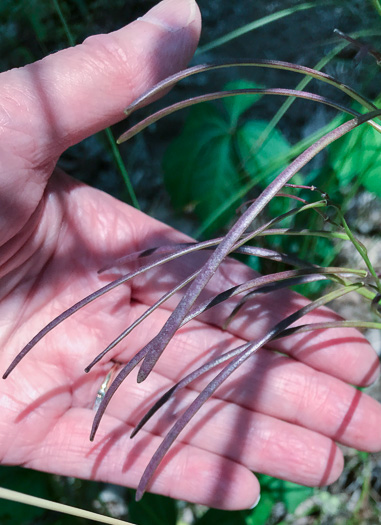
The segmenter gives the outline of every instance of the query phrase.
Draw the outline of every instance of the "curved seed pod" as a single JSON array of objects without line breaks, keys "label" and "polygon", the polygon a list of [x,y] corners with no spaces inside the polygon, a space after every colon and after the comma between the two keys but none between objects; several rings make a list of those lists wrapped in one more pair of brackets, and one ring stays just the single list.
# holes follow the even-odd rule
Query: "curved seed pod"
[{"label": "curved seed pod", "polygon": [[274,338],[285,329],[308,313],[321,306],[335,299],[353,291],[363,286],[363,282],[345,287],[343,287],[316,300],[303,307],[278,323],[271,329],[260,339],[256,341],[251,341],[244,350],[237,355],[201,392],[176,422],[167,434],[153,456],[145,470],[140,481],[136,494],[136,500],[140,500],[158,466],[169,449],[175,440],[189,422],[202,406],[212,395],[221,384],[243,363],[260,348]]}]

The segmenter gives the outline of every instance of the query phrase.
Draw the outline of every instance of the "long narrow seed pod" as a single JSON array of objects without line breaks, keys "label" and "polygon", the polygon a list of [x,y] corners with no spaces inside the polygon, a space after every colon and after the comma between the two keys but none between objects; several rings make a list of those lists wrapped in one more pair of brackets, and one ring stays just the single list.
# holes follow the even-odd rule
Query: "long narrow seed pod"
[{"label": "long narrow seed pod", "polygon": [[[208,309],[235,295],[253,287],[258,286],[257,293],[268,293],[276,288],[270,288],[271,283],[277,284],[279,288],[301,283],[315,281],[327,278],[335,273],[344,275],[349,274],[365,277],[367,273],[363,270],[348,270],[344,268],[320,268],[316,269],[293,270],[265,276],[259,277],[241,285],[234,287],[203,303],[192,311],[184,320],[181,326],[184,326],[188,322]],[[98,408],[93,424],[89,440],[93,440],[102,418],[108,405],[116,391],[121,385],[123,381],[136,366],[148,353],[147,345],[122,369],[105,395]]]},{"label": "long narrow seed pod", "polygon": [[341,288],[322,297],[300,309],[278,323],[260,339],[252,342],[239,354],[207,385],[176,422],[167,434],[153,456],[145,470],[140,481],[136,494],[136,501],[140,500],[158,466],[173,443],[178,436],[193,417],[216,390],[235,370],[264,345],[270,341],[289,326],[300,319],[311,311],[361,287],[363,283],[357,283],[349,286],[345,288]]},{"label": "long narrow seed pod", "polygon": [[299,98],[318,102],[353,116],[359,116],[360,113],[325,97],[313,93],[290,89],[276,88],[254,88],[250,89],[242,89],[221,91],[193,97],[166,107],[152,114],[135,125],[122,134],[117,140],[117,143],[120,144],[128,140],[152,124],[173,113],[186,108],[200,103],[223,99],[229,97],[258,94],[265,95],[274,95]]},{"label": "long narrow seed pod", "polygon": [[112,349],[123,340],[126,336],[130,334],[135,327],[137,326],[166,301],[190,282],[197,276],[200,271],[199,269],[165,294],[149,308],[114,340],[84,369],[87,374],[93,367],[96,364]]},{"label": "long narrow seed pod", "polygon": [[[182,243],[147,249],[142,251],[129,254],[117,260],[114,265],[122,264],[152,255],[165,254],[162,258],[145,265],[134,272],[129,273],[103,287],[79,301],[54,319],[39,332],[21,351],[16,357],[3,375],[4,380],[8,376],[15,367],[40,340],[58,325],[86,305],[124,283],[141,274],[153,268],[187,254],[202,250],[214,248],[224,237],[200,242]],[[268,226],[272,225],[289,216],[314,207],[320,206],[322,201],[318,201],[292,210],[270,221],[265,225],[245,235],[238,244],[234,247],[233,251],[240,253],[279,260],[288,264],[304,265],[295,258],[273,251],[262,248],[250,247],[241,247],[241,245],[253,238]],[[120,341],[116,340],[102,352],[102,356]],[[102,272],[110,268],[112,265],[107,265],[99,271]],[[87,371],[96,363],[92,362],[86,369]],[[98,356],[96,362],[102,357]]]},{"label": "long narrow seed pod", "polygon": [[14,359],[6,371],[3,375],[3,379],[6,379],[19,362],[25,357],[34,346],[54,328],[82,308],[93,301],[119,286],[127,282],[137,276],[149,270],[165,263],[173,260],[182,255],[194,252],[200,250],[205,247],[210,245],[214,245],[214,241],[204,241],[206,242],[192,244],[185,247],[180,247],[157,261],[145,265],[133,272],[131,272],[115,280],[101,288],[77,302],[54,319],[49,323],[39,332],[27,344]]},{"label": "long narrow seed pod", "polygon": [[[341,267],[314,267],[312,268],[305,268],[297,270],[290,270],[258,277],[224,291],[219,294],[215,297],[205,301],[192,310],[184,320],[181,326],[183,326],[191,320],[195,318],[207,310],[235,296],[250,290],[254,294],[271,292],[281,288],[339,276],[357,276],[361,278],[366,278],[367,274],[366,270],[349,269]],[[231,315],[236,311],[234,309]]]},{"label": "long narrow seed pod", "polygon": [[[155,96],[171,87],[180,81],[192,75],[223,68],[238,67],[257,67],[284,70],[302,74],[316,79],[329,84],[337,88],[358,102],[363,106],[371,111],[378,109],[374,104],[349,86],[329,75],[320,71],[307,67],[283,61],[269,60],[248,60],[226,61],[222,61],[197,65],[178,72],[168,77],[160,82],[137,98],[126,108],[125,113],[128,116],[134,111],[143,106]],[[374,123],[368,122],[373,125]]]},{"label": "long narrow seed pod", "polygon": [[[167,401],[173,397],[179,390],[184,388],[193,381],[213,368],[218,366],[242,352],[251,343],[246,344],[227,352],[208,362],[189,374],[161,396],[161,398],[152,406],[135,427],[130,437],[134,437],[137,433]],[[291,272],[282,272],[282,276],[278,274],[280,281],[276,283],[274,273],[272,285],[268,280],[268,284],[258,287],[253,293],[268,293],[272,291],[297,284],[302,284],[329,278],[331,272],[337,274],[341,273],[342,269],[326,268],[327,272],[322,271],[320,275],[302,275],[301,271]],[[277,339],[290,335],[295,332],[305,331],[309,331],[320,328],[328,328],[332,325],[336,326],[336,323],[318,323],[311,325],[303,325],[305,330],[298,330],[299,327],[293,328],[284,331],[276,337]],[[227,299],[218,300],[219,295],[211,301],[203,303],[197,310],[196,313],[191,313],[184,321],[184,325],[202,312]],[[355,270],[354,274],[365,277],[366,271]],[[355,326],[351,324],[341,324],[349,322],[338,322],[338,326]],[[379,325],[381,328],[381,323],[370,323],[370,325]],[[241,293],[239,287],[235,287],[237,293]],[[297,277],[290,276],[299,274],[301,276]],[[233,297],[233,292],[227,297]],[[343,270],[343,274],[348,273]],[[259,283],[261,278],[257,278]],[[247,283],[240,286],[244,287]],[[225,295],[222,292],[220,296]],[[232,317],[231,313],[228,319]]]},{"label": "long narrow seed pod", "polygon": [[230,230],[205,264],[201,272],[192,283],[171,315],[159,333],[147,346],[149,350],[141,365],[138,375],[138,382],[145,380],[176,331],[179,327],[199,295],[216,271],[223,260],[231,251],[233,247],[256,217],[264,208],[276,193],[304,166],[318,153],[331,143],[363,123],[381,114],[381,109],[359,117],[354,118],[328,133],[300,155],[279,175],[273,180]]}]

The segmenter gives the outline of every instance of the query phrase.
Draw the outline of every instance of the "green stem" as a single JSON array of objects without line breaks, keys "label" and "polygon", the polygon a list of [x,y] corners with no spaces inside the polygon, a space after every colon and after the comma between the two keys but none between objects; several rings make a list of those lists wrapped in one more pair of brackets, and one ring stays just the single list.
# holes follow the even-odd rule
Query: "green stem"
[{"label": "green stem", "polygon": [[67,38],[70,46],[75,46],[75,40],[73,35],[67,23],[65,16],[64,16],[60,6],[58,0],[53,0],[53,4],[56,10],[58,16],[60,20]]},{"label": "green stem", "polygon": [[371,486],[372,471],[371,464],[369,456],[368,455],[364,461],[363,474],[363,481],[361,493],[355,509],[354,514],[355,518],[360,519],[361,512],[365,507],[370,494]]},{"label": "green stem", "polygon": [[340,209],[337,205],[333,205],[337,211],[338,215],[348,236],[358,252],[364,261],[369,271],[373,277],[375,281],[378,290],[381,294],[381,285],[380,280],[374,268],[369,259],[366,248],[355,238],[350,229],[345,219],[343,214]]},{"label": "green stem", "polygon": [[379,15],[381,16],[381,5],[379,0],[372,0],[372,3]]},{"label": "green stem", "polygon": [[141,209],[126,168],[121,156],[120,152],[116,145],[116,143],[110,128],[106,128],[105,131],[106,136],[111,149],[114,160],[121,174],[125,184],[128,193],[132,202],[133,206],[139,210]]}]

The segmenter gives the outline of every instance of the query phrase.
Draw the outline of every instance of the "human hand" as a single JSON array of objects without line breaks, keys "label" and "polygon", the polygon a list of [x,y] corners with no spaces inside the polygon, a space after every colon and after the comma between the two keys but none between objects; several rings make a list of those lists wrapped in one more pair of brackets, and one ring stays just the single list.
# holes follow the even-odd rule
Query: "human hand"
[{"label": "human hand", "polygon": [[[120,119],[126,106],[143,91],[185,64],[194,51],[200,28],[199,13],[192,0],[167,0],[161,7],[161,23],[156,9],[147,17],[111,35],[93,37],[77,47],[59,53],[20,70],[9,71],[0,76],[1,123],[0,224],[0,336],[1,346],[0,369],[4,372],[13,358],[28,340],[54,317],[105,282],[95,271],[122,254],[183,239],[179,233],[99,191],[84,186],[54,168],[58,157],[67,147]],[[214,326],[220,322],[218,315],[210,313],[211,324],[196,321],[180,330],[145,383],[136,386],[134,374],[122,385],[109,406],[93,444],[87,439],[94,415],[93,406],[99,387],[112,365],[112,359],[124,363],[158,332],[175,300],[160,308],[87,376],[82,369],[119,333],[160,296],[159,287],[167,288],[174,276],[188,273],[185,262],[134,280],[78,313],[46,336],[1,385],[0,460],[2,464],[19,465],[65,475],[113,482],[134,487],[172,419],[202,386],[204,379],[187,388],[172,407],[130,441],[129,434],[149,404],[167,388],[220,349],[257,336],[304,300],[286,292],[260,298],[248,325],[244,315],[235,319],[227,333]],[[242,366],[203,408],[163,462],[150,487],[152,491],[216,507],[231,509],[251,507],[257,499],[260,489],[252,470],[310,485],[330,484],[341,473],[343,458],[334,441],[368,451],[381,449],[379,427],[381,408],[375,401],[347,384],[368,385],[378,376],[378,359],[366,341],[356,330],[338,330],[291,337],[278,341],[274,347],[288,356],[264,348]],[[229,261],[219,276],[232,284],[246,280],[251,270]],[[309,316],[311,321],[338,317],[324,309]],[[168,31],[168,25],[183,28]]]}]

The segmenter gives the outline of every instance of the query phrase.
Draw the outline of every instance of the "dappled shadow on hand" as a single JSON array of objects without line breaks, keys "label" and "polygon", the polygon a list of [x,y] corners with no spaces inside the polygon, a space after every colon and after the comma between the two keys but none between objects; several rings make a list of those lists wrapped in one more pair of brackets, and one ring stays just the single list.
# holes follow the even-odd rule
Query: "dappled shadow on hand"
[{"label": "dappled shadow on hand", "polygon": [[[84,374],[73,383],[67,383],[58,387],[53,388],[38,397],[30,403],[20,412],[18,414],[15,419],[15,423],[19,423],[32,413],[41,408],[47,403],[60,396],[63,394],[69,394],[71,395],[73,391],[85,385],[93,382],[93,377],[85,374]],[[69,409],[71,406],[71,400],[70,403],[67,407]],[[62,406],[58,409],[62,410]]]}]

